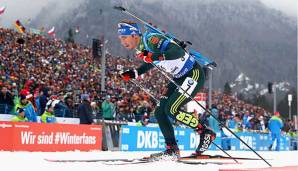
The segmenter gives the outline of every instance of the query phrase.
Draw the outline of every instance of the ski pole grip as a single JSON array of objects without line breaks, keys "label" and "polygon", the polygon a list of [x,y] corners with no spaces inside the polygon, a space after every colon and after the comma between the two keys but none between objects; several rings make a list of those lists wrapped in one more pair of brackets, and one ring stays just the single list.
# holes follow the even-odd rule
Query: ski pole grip
[{"label": "ski pole grip", "polygon": [[114,9],[122,11],[126,11],[126,9],[124,7],[120,6],[114,6]]}]

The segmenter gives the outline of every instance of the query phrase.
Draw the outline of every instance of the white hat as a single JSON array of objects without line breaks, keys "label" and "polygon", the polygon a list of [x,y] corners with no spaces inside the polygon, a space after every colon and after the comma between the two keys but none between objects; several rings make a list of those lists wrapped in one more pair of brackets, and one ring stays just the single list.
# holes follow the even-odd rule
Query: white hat
[{"label": "white hat", "polygon": [[46,109],[49,109],[51,106],[53,109],[56,105],[57,104],[61,101],[59,100],[49,100],[46,105]]}]

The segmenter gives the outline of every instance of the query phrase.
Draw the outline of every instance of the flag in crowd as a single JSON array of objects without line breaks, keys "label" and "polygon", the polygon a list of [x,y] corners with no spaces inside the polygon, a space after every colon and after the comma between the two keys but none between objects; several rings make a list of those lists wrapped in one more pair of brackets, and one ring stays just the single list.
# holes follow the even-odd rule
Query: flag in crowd
[{"label": "flag in crowd", "polygon": [[5,11],[6,7],[4,6],[0,8],[0,15],[2,15]]},{"label": "flag in crowd", "polygon": [[55,27],[53,27],[47,32],[49,36],[54,36],[55,38]]},{"label": "flag in crowd", "polygon": [[24,27],[20,21],[21,20],[16,20],[15,25],[17,30],[21,33],[25,33],[26,32],[26,28]]}]

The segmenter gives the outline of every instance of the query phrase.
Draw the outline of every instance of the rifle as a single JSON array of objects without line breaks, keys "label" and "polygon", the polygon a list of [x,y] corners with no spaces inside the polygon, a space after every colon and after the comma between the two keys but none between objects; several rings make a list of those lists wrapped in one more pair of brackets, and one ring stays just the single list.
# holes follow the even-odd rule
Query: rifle
[{"label": "rifle", "polygon": [[203,66],[207,67],[210,69],[212,69],[212,67],[216,67],[217,66],[216,62],[202,55],[198,52],[192,49],[189,50],[189,53],[186,48],[188,46],[186,45],[191,45],[193,44],[189,41],[182,41],[177,38],[172,34],[171,33],[167,33],[164,31],[162,31],[156,27],[149,23],[148,23],[135,15],[126,10],[124,7],[120,6],[114,6],[114,9],[119,10],[136,19],[140,21],[144,26],[147,31],[151,33],[157,33],[162,35],[174,42],[182,48],[193,57],[197,61]]}]

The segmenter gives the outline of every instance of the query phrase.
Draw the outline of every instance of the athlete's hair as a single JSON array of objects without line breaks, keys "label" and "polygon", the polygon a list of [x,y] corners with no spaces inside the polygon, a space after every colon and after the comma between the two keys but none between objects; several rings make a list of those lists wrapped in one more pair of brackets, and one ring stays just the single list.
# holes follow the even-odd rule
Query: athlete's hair
[{"label": "athlete's hair", "polygon": [[133,24],[138,24],[136,22],[129,20],[123,19],[125,20],[121,20],[120,23]]}]

